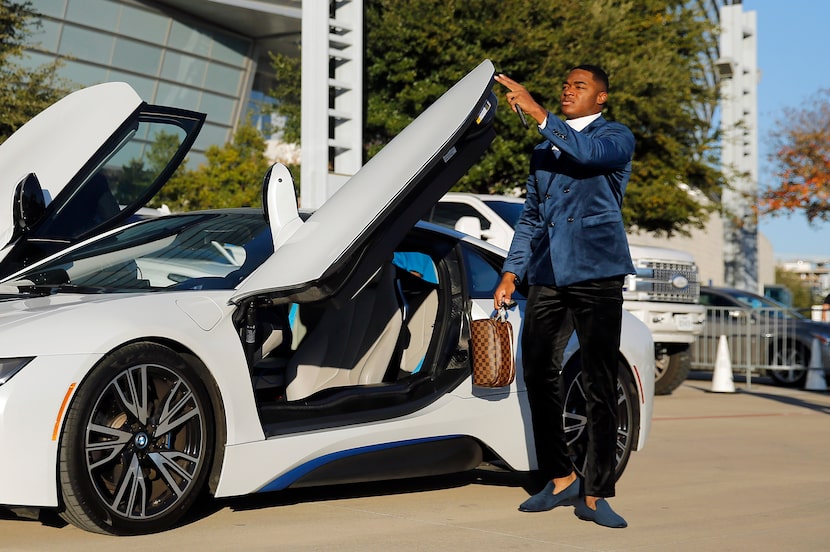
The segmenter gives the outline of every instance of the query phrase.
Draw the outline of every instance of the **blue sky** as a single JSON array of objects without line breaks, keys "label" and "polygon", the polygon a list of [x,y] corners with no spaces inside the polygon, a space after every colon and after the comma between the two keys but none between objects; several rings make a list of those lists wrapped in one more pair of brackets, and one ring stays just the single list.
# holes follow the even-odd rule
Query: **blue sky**
[{"label": "blue sky", "polygon": [[[762,75],[758,89],[759,139],[759,179],[762,186],[772,178],[768,157],[772,149],[768,135],[785,108],[800,108],[804,102],[821,89],[830,87],[830,63],[827,59],[826,44],[830,19],[830,2],[823,0],[743,0],[744,12],[755,11],[758,30],[758,65]],[[808,224],[804,215],[796,213],[788,216],[762,217],[759,223],[759,230],[771,241],[776,258],[783,260],[798,259],[830,259],[830,223]]]}]

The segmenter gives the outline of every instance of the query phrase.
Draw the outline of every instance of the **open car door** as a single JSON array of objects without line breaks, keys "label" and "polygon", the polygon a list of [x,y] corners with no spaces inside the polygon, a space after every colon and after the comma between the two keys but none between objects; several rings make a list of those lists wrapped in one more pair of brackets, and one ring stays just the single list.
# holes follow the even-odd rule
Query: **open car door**
[{"label": "open car door", "polygon": [[51,106],[29,121],[0,146],[0,164],[4,176],[0,181],[0,278],[78,241],[108,230],[125,221],[148,201],[170,177],[189,151],[205,119],[204,114],[178,109],[147,105],[127,83],[105,83],[74,92]]},{"label": "open car door", "polygon": [[395,246],[435,202],[478,160],[495,137],[493,126],[497,101],[492,91],[495,71],[492,62],[485,60],[438,99],[377,154],[301,225],[297,225],[289,236],[282,235],[273,255],[241,284],[231,301],[237,304],[254,295],[274,294],[300,302],[350,296],[365,283],[385,260],[391,260]]}]

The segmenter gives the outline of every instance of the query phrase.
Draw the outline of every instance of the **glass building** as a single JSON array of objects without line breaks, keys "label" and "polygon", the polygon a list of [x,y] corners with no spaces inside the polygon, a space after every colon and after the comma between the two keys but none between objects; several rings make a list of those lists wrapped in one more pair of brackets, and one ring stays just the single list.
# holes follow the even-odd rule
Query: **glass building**
[{"label": "glass building", "polygon": [[77,88],[108,81],[128,82],[147,103],[179,107],[207,113],[207,121],[196,142],[194,159],[210,145],[227,143],[238,124],[252,114],[256,124],[262,125],[263,119],[256,120],[262,102],[271,101],[267,94],[275,79],[268,52],[280,52],[298,56],[302,10],[299,0],[31,0],[34,9],[42,15],[42,26],[30,35],[25,63],[35,67],[59,58],[64,62],[59,74]]}]

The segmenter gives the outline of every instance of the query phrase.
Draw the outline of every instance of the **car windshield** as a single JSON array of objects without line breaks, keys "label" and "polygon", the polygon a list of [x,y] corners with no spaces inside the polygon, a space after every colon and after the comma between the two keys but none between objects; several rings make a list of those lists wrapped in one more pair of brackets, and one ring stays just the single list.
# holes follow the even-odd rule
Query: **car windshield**
[{"label": "car windshield", "polygon": [[805,318],[802,314],[776,301],[769,298],[757,295],[736,291],[731,293],[732,297],[744,306],[748,307],[755,310],[762,309],[766,310],[778,317],[797,318]]},{"label": "car windshield", "polygon": [[26,272],[17,274],[6,283],[32,293],[77,292],[124,292],[190,289],[232,289],[274,252],[270,230],[261,211],[243,210],[184,214],[145,220],[88,243],[36,266]]},{"label": "car windshield", "polygon": [[524,204],[522,203],[494,200],[487,200],[484,202],[514,229],[515,229],[518,223]]}]

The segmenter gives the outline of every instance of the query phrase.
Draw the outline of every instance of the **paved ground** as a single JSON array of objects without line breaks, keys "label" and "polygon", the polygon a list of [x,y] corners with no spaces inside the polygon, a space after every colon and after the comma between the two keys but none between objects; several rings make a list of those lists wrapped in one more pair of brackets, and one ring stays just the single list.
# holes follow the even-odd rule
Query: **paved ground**
[{"label": "paved ground", "polygon": [[730,394],[711,393],[707,376],[689,380],[670,397],[657,397],[652,435],[645,450],[633,456],[612,503],[631,525],[623,530],[606,529],[575,518],[570,507],[539,514],[520,513],[515,508],[527,495],[516,475],[484,469],[466,475],[425,481],[290,492],[211,503],[184,525],[164,534],[120,539],[84,533],[48,514],[35,521],[16,520],[0,510],[0,550],[51,550],[91,552],[125,546],[131,550],[210,550],[433,551],[494,551],[531,550],[590,551],[803,551],[830,550],[830,393],[779,389],[755,379],[749,391],[736,375],[738,392]]}]

